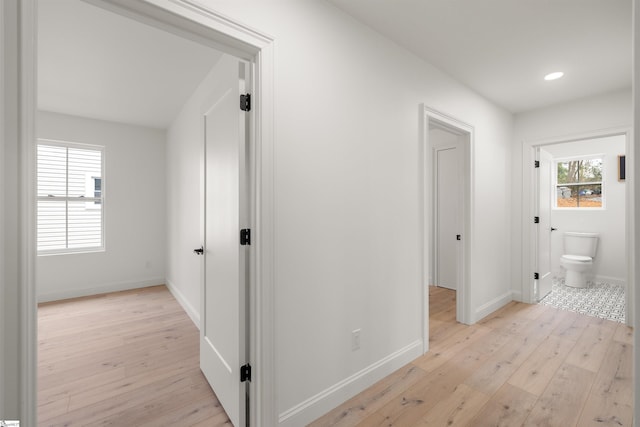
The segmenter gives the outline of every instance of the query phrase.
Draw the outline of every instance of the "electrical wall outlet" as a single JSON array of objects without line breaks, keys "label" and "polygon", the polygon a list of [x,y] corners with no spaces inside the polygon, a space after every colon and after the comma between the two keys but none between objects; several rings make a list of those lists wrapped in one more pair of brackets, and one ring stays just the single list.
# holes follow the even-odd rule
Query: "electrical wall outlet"
[{"label": "electrical wall outlet", "polygon": [[352,341],[351,339],[352,347],[352,351],[357,351],[360,347],[360,337],[361,329],[357,329],[352,331]]}]

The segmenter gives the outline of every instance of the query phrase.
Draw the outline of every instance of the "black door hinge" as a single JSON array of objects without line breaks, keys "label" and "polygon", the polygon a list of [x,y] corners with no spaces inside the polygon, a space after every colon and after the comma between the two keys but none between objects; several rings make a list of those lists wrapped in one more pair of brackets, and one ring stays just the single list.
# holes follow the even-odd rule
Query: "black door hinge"
[{"label": "black door hinge", "polygon": [[535,168],[539,168],[540,166],[540,161],[536,160],[534,162],[534,166]]},{"label": "black door hinge", "polygon": [[539,273],[534,273],[534,280],[538,280],[539,278]]},{"label": "black door hinge", "polygon": [[251,95],[249,94],[244,94],[240,95],[240,109],[243,111],[250,111],[251,107]]},{"label": "black door hinge", "polygon": [[243,382],[247,381],[251,381],[251,365],[247,363],[240,368],[240,381]]},{"label": "black door hinge", "polygon": [[534,219],[534,223],[538,224],[540,221],[540,220],[539,216],[535,216]]},{"label": "black door hinge", "polygon": [[250,245],[251,243],[251,230],[249,229],[244,229],[240,230],[240,244],[243,245]]}]

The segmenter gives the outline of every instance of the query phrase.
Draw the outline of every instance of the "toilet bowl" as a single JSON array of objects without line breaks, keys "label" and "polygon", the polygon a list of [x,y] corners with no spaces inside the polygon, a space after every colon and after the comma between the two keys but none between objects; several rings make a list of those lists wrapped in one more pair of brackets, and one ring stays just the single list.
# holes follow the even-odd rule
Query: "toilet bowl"
[{"label": "toilet bowl", "polygon": [[593,263],[591,257],[575,255],[562,255],[560,262],[561,266],[565,268],[566,272],[565,279],[565,285],[578,288],[583,288],[587,287],[587,280],[586,273],[590,270]]},{"label": "toilet bowl", "polygon": [[598,239],[598,234],[594,233],[572,232],[564,232],[564,247],[565,253],[560,260],[560,265],[566,270],[565,281],[565,285],[578,288],[583,288],[587,287],[587,276],[590,271],[593,264],[593,258],[596,254]]}]

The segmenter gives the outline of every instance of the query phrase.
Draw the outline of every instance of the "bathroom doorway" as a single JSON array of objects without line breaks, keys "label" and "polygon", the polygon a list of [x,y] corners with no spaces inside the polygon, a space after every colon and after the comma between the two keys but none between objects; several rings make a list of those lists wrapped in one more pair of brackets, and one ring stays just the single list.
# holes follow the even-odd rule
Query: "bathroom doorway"
[{"label": "bathroom doorway", "polygon": [[[626,316],[628,308],[628,250],[626,241],[627,231],[627,184],[620,170],[620,156],[626,156],[627,134],[621,133],[580,138],[535,146],[534,179],[533,261],[533,301],[578,313],[624,323],[628,323]],[[569,286],[566,282],[566,265],[560,262],[565,252],[565,238],[575,232],[598,234],[597,246],[593,256],[581,269],[584,276],[584,287]]]}]

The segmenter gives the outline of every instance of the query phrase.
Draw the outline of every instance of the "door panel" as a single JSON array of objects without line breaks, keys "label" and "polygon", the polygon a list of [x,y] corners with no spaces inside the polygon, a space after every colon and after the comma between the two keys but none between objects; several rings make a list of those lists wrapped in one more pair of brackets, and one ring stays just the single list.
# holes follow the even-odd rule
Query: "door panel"
[{"label": "door panel", "polygon": [[239,79],[239,61],[225,55],[217,66],[220,72],[217,88],[212,98],[211,107],[204,117],[205,139],[205,219],[203,308],[201,326],[200,359],[201,368],[233,424],[237,427],[246,425],[246,383],[240,383],[240,368],[247,360],[246,325],[247,248],[240,245],[240,231],[245,225],[246,198],[245,161],[246,144],[244,131],[245,113],[239,109],[239,96],[243,81]]},{"label": "door panel", "polygon": [[539,174],[539,191],[538,210],[539,214],[538,235],[538,266],[537,271],[539,275],[537,290],[537,300],[540,301],[551,291],[552,285],[551,260],[551,212],[552,194],[551,182],[552,176],[552,164],[553,160],[551,154],[544,150],[540,149],[539,156],[540,166],[538,170]]},{"label": "door panel", "polygon": [[460,187],[459,182],[459,170],[458,149],[455,147],[436,150],[437,172],[436,182],[437,204],[436,208],[437,224],[436,236],[437,240],[437,248],[436,285],[446,288],[456,290],[458,285],[457,243],[456,236],[459,232],[459,213],[460,209],[458,205]]}]

